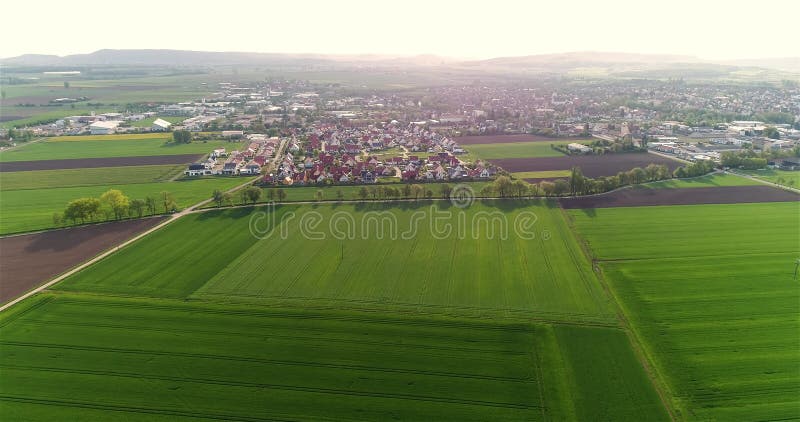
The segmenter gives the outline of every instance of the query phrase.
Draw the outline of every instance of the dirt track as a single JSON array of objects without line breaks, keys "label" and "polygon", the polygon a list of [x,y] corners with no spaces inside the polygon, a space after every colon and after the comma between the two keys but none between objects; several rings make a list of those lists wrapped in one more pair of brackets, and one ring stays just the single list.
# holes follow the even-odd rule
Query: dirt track
[{"label": "dirt track", "polygon": [[553,143],[568,140],[571,138],[552,138],[533,135],[484,135],[482,136],[466,136],[453,138],[454,141],[460,145],[494,144],[497,143],[511,143],[534,142],[549,142]]},{"label": "dirt track", "polygon": [[574,156],[523,158],[514,158],[494,159],[489,161],[509,172],[569,170],[574,166],[579,166],[585,176],[593,178],[616,175],[619,171],[628,171],[635,167],[645,168],[649,163],[664,164],[673,170],[683,164],[678,161],[648,153],[619,153],[620,154]]},{"label": "dirt track", "polygon": [[90,158],[80,159],[66,159],[27,161],[6,162],[0,163],[0,172],[11,172],[45,170],[90,168],[134,166],[155,165],[184,164],[192,163],[202,156],[201,154],[184,154],[178,155],[139,156],[129,157]]},{"label": "dirt track", "polygon": [[654,189],[638,187],[620,190],[607,194],[574,198],[564,198],[558,199],[563,209],[571,209],[648,206],[671,205],[729,204],[735,203],[784,202],[800,201],[800,195],[784,190],[767,186],[724,186],[722,187],[707,187],[668,189]]},{"label": "dirt track", "polygon": [[0,303],[5,303],[40,285],[49,279],[81,263],[107,249],[163,221],[163,217],[141,219],[92,225],[18,236],[0,238]]}]

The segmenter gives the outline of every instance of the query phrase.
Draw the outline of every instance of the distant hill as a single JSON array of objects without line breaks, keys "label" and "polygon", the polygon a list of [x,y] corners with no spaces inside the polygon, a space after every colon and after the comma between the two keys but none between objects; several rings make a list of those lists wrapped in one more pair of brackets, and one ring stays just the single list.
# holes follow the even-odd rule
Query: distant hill
[{"label": "distant hill", "polygon": [[652,64],[687,63],[700,62],[698,58],[690,56],[664,55],[658,55],[586,51],[588,52],[577,52],[511,57],[502,57],[470,62],[465,64],[497,66],[522,67],[551,66],[570,66],[612,64]]}]

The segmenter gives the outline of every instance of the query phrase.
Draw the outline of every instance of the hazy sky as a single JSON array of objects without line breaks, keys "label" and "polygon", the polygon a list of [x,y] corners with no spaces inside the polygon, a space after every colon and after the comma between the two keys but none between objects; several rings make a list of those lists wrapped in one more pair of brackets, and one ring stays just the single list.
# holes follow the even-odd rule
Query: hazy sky
[{"label": "hazy sky", "polygon": [[708,59],[752,58],[798,56],[798,20],[800,13],[800,0],[681,0],[509,1],[505,0],[477,1],[398,0],[394,1],[316,0],[246,1],[233,0],[205,1],[138,0],[134,1],[16,1],[4,2],[0,9],[6,18],[0,26],[0,58],[28,53],[59,54],[86,53],[105,48],[116,49],[152,48],[229,51],[348,54],[359,53],[399,54],[433,54],[462,58],[482,58],[592,50],[604,51],[690,55]]}]

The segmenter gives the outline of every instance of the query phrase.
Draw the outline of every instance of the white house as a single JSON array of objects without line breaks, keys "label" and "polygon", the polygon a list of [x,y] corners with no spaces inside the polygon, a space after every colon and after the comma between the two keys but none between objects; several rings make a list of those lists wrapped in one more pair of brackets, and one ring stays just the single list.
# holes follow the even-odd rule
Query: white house
[{"label": "white house", "polygon": [[158,118],[152,123],[151,130],[154,131],[165,131],[169,129],[172,125],[171,123],[162,119]]},{"label": "white house", "polygon": [[92,135],[98,135],[113,134],[116,130],[120,123],[119,121],[98,121],[88,125]]},{"label": "white house", "polygon": [[567,147],[569,151],[581,153],[588,153],[592,152],[592,148],[582,144],[578,143],[570,143]]}]

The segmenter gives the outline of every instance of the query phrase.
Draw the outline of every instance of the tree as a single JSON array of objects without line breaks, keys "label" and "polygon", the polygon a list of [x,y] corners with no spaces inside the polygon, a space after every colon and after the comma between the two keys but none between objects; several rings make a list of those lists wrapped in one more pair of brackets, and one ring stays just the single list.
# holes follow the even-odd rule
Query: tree
[{"label": "tree", "polygon": [[780,132],[774,127],[768,127],[764,129],[763,133],[767,138],[774,139],[780,139]]},{"label": "tree", "polygon": [[342,201],[344,198],[344,194],[342,190],[340,189],[339,188],[336,192],[336,196],[339,201]]},{"label": "tree", "polygon": [[512,182],[510,178],[506,176],[498,176],[493,183],[494,189],[500,197],[506,197],[510,195],[512,191]]},{"label": "tree", "polygon": [[68,81],[64,81],[63,84],[63,85],[65,89],[69,89],[70,87],[70,83]]},{"label": "tree", "polygon": [[164,208],[164,213],[167,213],[176,209],[177,205],[172,194],[167,191],[162,191],[159,195],[162,204]]},{"label": "tree", "polygon": [[315,199],[317,202],[322,201],[323,197],[324,197],[324,193],[322,190],[318,189],[315,193]]},{"label": "tree", "polygon": [[451,186],[447,184],[443,184],[440,188],[441,195],[443,199],[445,199],[449,198],[452,193],[452,189],[453,190]]},{"label": "tree", "polygon": [[425,190],[421,185],[415,184],[411,186],[411,188],[412,194],[415,200],[417,200],[423,195]]},{"label": "tree", "polygon": [[173,132],[173,141],[176,143],[190,143],[192,140],[192,133],[187,130],[178,130]]},{"label": "tree", "polygon": [[425,197],[430,200],[433,196],[434,193],[433,192],[431,189],[427,189],[425,192]]},{"label": "tree", "polygon": [[87,219],[94,220],[100,212],[101,206],[100,200],[96,198],[81,198],[69,202],[64,212],[64,218],[77,222],[79,219],[83,224]]},{"label": "tree", "polygon": [[275,190],[273,189],[269,189],[267,192],[267,197],[270,202],[274,201],[276,194]]},{"label": "tree", "polygon": [[243,190],[244,196],[246,200],[254,204],[261,198],[262,193],[262,189],[255,186],[249,186]]},{"label": "tree", "polygon": [[156,213],[157,202],[156,199],[148,195],[145,199],[145,204],[148,211],[151,215]]},{"label": "tree", "polygon": [[212,196],[214,202],[216,203],[217,207],[221,207],[223,200],[223,193],[221,190],[217,189],[213,191]]},{"label": "tree", "polygon": [[56,227],[60,226],[63,220],[63,217],[61,213],[55,212],[57,213],[53,213],[52,218],[53,223]]},{"label": "tree", "polygon": [[529,189],[528,187],[528,183],[518,179],[519,180],[515,180],[512,184],[512,189],[514,193],[517,197],[521,197],[525,196]]},{"label": "tree", "polygon": [[574,195],[583,193],[585,191],[586,179],[579,167],[573,166],[571,170],[569,181],[569,189],[571,194]]},{"label": "tree", "polygon": [[100,200],[102,203],[107,204],[113,213],[116,219],[119,219],[125,216],[130,204],[130,199],[119,190],[111,189],[101,195]]},{"label": "tree", "polygon": [[550,196],[554,193],[555,189],[555,183],[548,181],[543,181],[539,183],[539,188],[544,195],[546,196]]},{"label": "tree", "polygon": [[362,186],[359,188],[358,195],[360,199],[364,200],[368,197],[369,193],[368,189],[364,186]]},{"label": "tree", "polygon": [[403,197],[408,198],[411,196],[412,190],[411,185],[409,184],[405,184],[402,189]]},{"label": "tree", "polygon": [[277,188],[276,194],[279,201],[284,201],[287,195],[285,191],[283,189],[279,188],[278,190]]},{"label": "tree", "polygon": [[569,184],[566,180],[562,179],[555,180],[553,193],[556,195],[562,195],[568,192],[569,190]]},{"label": "tree", "polygon": [[133,215],[135,214],[140,219],[143,215],[146,204],[144,200],[139,199],[135,199],[130,202],[129,208],[131,214]]}]

